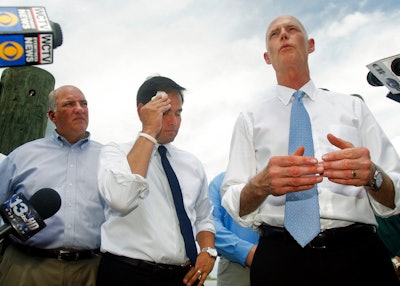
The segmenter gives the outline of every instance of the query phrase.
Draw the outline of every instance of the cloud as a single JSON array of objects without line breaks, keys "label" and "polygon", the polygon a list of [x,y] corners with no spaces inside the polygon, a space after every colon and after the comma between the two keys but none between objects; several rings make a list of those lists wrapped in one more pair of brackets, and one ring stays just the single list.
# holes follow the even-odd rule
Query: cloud
[{"label": "cloud", "polygon": [[[334,2],[298,1],[284,1],[206,0],[202,1],[188,0],[163,1],[151,0],[123,1],[93,1],[62,0],[58,1],[29,1],[29,6],[45,6],[51,20],[60,24],[64,34],[64,43],[54,51],[54,64],[41,67],[52,73],[56,79],[56,85],[73,84],[81,88],[85,93],[89,102],[90,114],[90,130],[94,139],[104,143],[111,141],[121,142],[134,140],[141,126],[136,113],[135,98],[137,89],[147,76],[157,74],[170,77],[188,89],[185,100],[182,126],[175,144],[196,154],[203,162],[210,180],[226,167],[233,125],[239,112],[251,105],[255,97],[269,96],[276,81],[272,67],[265,64],[263,57],[265,46],[265,32],[268,22],[280,14],[291,14],[303,21],[309,33],[316,41],[316,50],[310,57],[311,75],[317,86],[345,93],[360,93],[390,138],[400,135],[396,122],[400,121],[399,104],[385,97],[387,90],[383,87],[371,87],[365,79],[368,71],[366,65],[373,61],[399,53],[400,41],[397,25],[400,13],[398,0],[390,0],[383,3],[371,0]],[[15,0],[6,5],[28,6],[24,0]]]}]

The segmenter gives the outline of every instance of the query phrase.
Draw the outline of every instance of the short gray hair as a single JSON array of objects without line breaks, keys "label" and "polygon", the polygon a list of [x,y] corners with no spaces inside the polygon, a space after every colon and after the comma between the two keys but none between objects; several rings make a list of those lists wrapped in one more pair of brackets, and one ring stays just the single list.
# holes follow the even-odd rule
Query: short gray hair
[{"label": "short gray hair", "polygon": [[56,90],[52,90],[49,94],[48,97],[48,101],[47,105],[48,107],[48,111],[53,110],[55,111],[57,107],[56,104]]}]

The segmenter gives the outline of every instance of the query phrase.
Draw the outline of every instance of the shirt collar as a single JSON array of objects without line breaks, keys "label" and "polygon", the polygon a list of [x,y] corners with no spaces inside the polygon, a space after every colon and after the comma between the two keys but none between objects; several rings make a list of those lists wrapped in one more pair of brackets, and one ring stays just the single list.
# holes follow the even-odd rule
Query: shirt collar
[{"label": "shirt collar", "polygon": [[74,144],[72,145],[62,136],[59,134],[58,134],[56,130],[53,130],[53,134],[52,135],[54,140],[61,146],[76,146],[82,148],[84,148],[89,141],[90,137],[90,132],[88,131],[86,131],[86,137],[82,139],[81,139]]},{"label": "shirt collar", "polygon": [[[296,90],[285,86],[279,85],[277,85],[276,88],[278,96],[279,99],[286,105],[288,105],[292,98],[293,93],[297,91]],[[315,100],[316,94],[316,88],[312,80],[308,81],[303,87],[300,88],[300,90],[304,91],[308,97],[312,100]]]},{"label": "shirt collar", "polygon": [[170,150],[174,149],[173,148],[173,144],[172,146],[171,142],[169,143],[163,144],[159,144],[156,146],[157,147],[153,149],[155,153],[158,153],[158,147],[162,145],[163,147],[164,145],[167,151],[166,154],[167,152],[167,154],[172,152]]}]

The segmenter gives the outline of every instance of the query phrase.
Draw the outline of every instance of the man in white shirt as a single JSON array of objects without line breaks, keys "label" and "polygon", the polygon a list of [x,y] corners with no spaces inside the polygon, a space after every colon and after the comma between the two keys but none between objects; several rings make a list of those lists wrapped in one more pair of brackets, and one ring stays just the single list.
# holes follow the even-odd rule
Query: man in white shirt
[{"label": "man in white shirt", "polygon": [[[137,285],[202,285],[213,268],[217,254],[214,243],[215,231],[212,214],[212,204],[208,197],[208,183],[204,169],[201,163],[195,156],[172,145],[180,127],[184,88],[167,77],[156,76],[148,79],[140,87],[137,94],[137,111],[142,124],[142,129],[136,141],[120,145],[112,143],[104,147],[100,157],[99,181],[100,191],[107,203],[106,220],[102,227],[102,236],[101,249],[104,253],[99,267],[97,285]],[[195,261],[190,262],[187,253],[169,184],[163,168],[158,150],[159,145],[167,149],[167,157],[175,172],[182,191],[184,207],[193,228],[193,234],[201,249]]]},{"label": "man in white shirt", "polygon": [[[261,236],[251,267],[251,285],[292,285],[296,284],[313,285],[399,285],[388,256],[375,231],[377,224],[374,215],[390,216],[400,212],[400,160],[394,148],[363,101],[358,97],[317,89],[310,77],[308,57],[315,49],[314,39],[308,37],[306,30],[299,20],[291,16],[280,16],[271,22],[266,33],[267,50],[264,54],[266,63],[273,65],[278,83],[274,96],[264,99],[248,111],[241,113],[236,121],[231,143],[230,158],[222,189],[222,205],[240,224],[258,229]],[[315,184],[318,190],[320,233],[303,247],[293,238],[284,225],[287,194],[311,189]],[[289,128],[293,93],[299,90],[305,92],[303,103],[310,117],[314,156],[304,156],[304,146],[298,146],[292,154],[288,152]]]}]

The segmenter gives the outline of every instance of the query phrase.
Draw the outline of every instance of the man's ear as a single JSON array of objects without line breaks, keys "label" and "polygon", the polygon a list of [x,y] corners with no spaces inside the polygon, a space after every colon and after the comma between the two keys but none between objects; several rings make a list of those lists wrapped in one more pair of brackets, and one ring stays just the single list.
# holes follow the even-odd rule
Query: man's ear
[{"label": "man's ear", "polygon": [[310,38],[308,41],[308,53],[310,53],[314,52],[315,48],[315,42],[313,38]]},{"label": "man's ear", "polygon": [[137,113],[140,119],[140,112],[142,108],[144,105],[143,103],[139,103],[137,106]]},{"label": "man's ear", "polygon": [[264,53],[264,59],[267,64],[271,64],[271,62],[267,51],[265,52]]},{"label": "man's ear", "polygon": [[53,110],[49,110],[48,113],[48,117],[55,125],[56,121],[55,112]]}]

